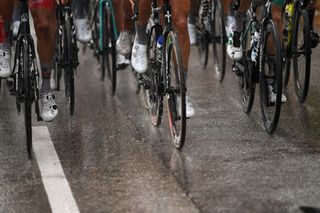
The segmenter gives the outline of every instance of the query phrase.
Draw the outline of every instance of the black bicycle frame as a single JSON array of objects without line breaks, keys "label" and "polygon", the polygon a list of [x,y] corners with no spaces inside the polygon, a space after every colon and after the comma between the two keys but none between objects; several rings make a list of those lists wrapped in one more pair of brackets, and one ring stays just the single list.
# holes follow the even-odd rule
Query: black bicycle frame
[{"label": "black bicycle frame", "polygon": [[[66,17],[67,15],[70,19],[72,30],[72,35],[73,39],[72,48],[74,52],[73,53],[75,54],[69,55],[72,57],[71,64],[75,69],[79,65],[79,61],[78,56],[76,53],[78,52],[78,48],[76,44],[76,30],[74,24],[72,12],[71,2],[69,2],[69,3],[63,6],[58,6],[57,11],[57,16],[58,24],[59,32],[58,30],[59,35],[57,36],[62,36],[62,35],[64,32],[64,26],[66,22]],[[63,69],[66,64],[66,62],[62,60],[61,55],[59,57],[60,61],[58,61],[58,65],[62,67]]]},{"label": "black bicycle frame", "polygon": [[[14,69],[14,82],[15,82],[13,95],[17,96],[17,101],[18,111],[20,112],[21,109],[20,104],[28,98],[30,102],[36,102],[35,107],[38,121],[42,120],[40,116],[39,110],[38,101],[40,97],[39,88],[39,70],[37,64],[37,60],[35,47],[33,39],[31,35],[29,16],[28,0],[21,0],[23,7],[22,6],[23,11],[20,20],[20,25],[16,44],[15,57],[15,61],[13,71]],[[22,63],[20,59],[21,47],[22,42],[27,42],[31,49],[29,57],[30,63],[33,66],[30,66],[29,78],[31,78],[32,82],[31,87],[32,93],[31,97],[26,97],[24,93],[22,84],[21,80],[25,74],[24,72]]]},{"label": "black bicycle frame", "polygon": [[[32,82],[35,84],[33,85],[39,85],[39,77],[38,79],[39,70],[38,70],[35,52],[35,48],[32,36],[31,35],[29,16],[29,10],[27,0],[20,0],[23,4],[23,12],[20,19],[20,24],[19,31],[17,39],[16,52],[15,57],[15,61],[13,70],[17,70],[15,74],[15,91],[18,98],[18,99],[25,98],[20,92],[21,86],[19,76],[23,75],[23,71],[21,68],[20,54],[16,54],[21,52],[21,42],[26,41],[28,42],[32,49],[32,55],[28,58],[30,59],[33,66],[33,70],[30,70],[31,76],[29,77],[35,77],[36,82]],[[38,93],[36,97],[39,97]]]}]

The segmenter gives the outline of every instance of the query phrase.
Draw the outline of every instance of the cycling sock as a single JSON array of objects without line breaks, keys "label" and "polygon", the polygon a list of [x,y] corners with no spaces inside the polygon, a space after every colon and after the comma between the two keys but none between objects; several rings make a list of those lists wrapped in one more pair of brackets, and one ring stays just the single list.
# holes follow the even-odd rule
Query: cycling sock
[{"label": "cycling sock", "polygon": [[190,12],[188,19],[188,23],[192,25],[196,25],[196,15],[192,12]]},{"label": "cycling sock", "polygon": [[0,37],[3,37],[2,43],[0,44],[2,49],[9,50],[11,49],[11,46],[10,37],[8,36],[10,31],[10,23],[6,22],[3,22],[3,27],[2,31],[3,30],[1,34],[4,34]]},{"label": "cycling sock", "polygon": [[72,1],[72,9],[74,13],[76,19],[85,19],[86,17],[86,5],[85,1],[87,0],[79,0],[75,1]]},{"label": "cycling sock", "polygon": [[16,3],[14,8],[12,17],[13,21],[13,22],[18,21],[19,21],[22,14],[23,9],[23,5],[22,2],[18,1],[16,2],[18,3]]},{"label": "cycling sock", "polygon": [[241,13],[236,11],[234,16],[234,20],[231,26],[232,31],[235,32],[241,32],[243,29],[244,25],[244,21],[246,17],[246,13]]},{"label": "cycling sock", "polygon": [[50,84],[51,72],[52,66],[47,64],[41,64],[42,76],[42,84],[41,93],[44,94],[48,94],[50,91]]},{"label": "cycling sock", "polygon": [[185,85],[187,85],[188,74],[187,70],[184,71]]},{"label": "cycling sock", "polygon": [[136,28],[136,33],[135,42],[141,45],[147,45],[148,40],[146,30],[146,26],[141,25],[137,24],[135,24]]}]

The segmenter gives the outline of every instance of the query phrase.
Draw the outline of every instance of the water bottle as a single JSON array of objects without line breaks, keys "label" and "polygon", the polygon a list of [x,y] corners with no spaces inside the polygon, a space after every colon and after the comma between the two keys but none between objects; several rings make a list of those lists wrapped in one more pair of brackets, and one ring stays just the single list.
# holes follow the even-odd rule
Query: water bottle
[{"label": "water bottle", "polygon": [[292,3],[290,3],[286,5],[285,10],[285,17],[287,21],[286,24],[284,31],[285,40],[288,46],[289,45],[290,45],[291,40],[292,26],[292,20],[294,9],[294,4]]},{"label": "water bottle", "polygon": [[259,36],[259,32],[255,31],[252,39],[252,46],[251,59],[253,62],[257,62],[258,54],[258,46]]},{"label": "water bottle", "polygon": [[160,35],[157,40],[156,55],[157,61],[160,63],[162,63],[162,53],[163,41],[163,37],[164,36]]}]

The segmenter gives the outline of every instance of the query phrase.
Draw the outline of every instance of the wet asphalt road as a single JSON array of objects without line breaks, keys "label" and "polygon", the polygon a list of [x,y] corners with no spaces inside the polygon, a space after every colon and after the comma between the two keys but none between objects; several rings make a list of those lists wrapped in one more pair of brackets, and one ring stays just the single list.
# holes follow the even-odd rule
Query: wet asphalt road
[{"label": "wet asphalt road", "polygon": [[[92,52],[88,50],[85,55],[81,55],[81,64],[78,70],[76,81],[76,110],[74,118],[70,118],[65,111],[63,93],[56,93],[59,110],[59,115],[55,121],[47,124],[33,122],[37,126],[47,125],[53,143],[80,212],[206,212],[266,212],[288,212],[292,213],[307,212],[319,212],[320,204],[320,86],[320,62],[316,59],[320,58],[320,49],[316,49],[313,56],[311,88],[307,102],[303,105],[298,105],[290,83],[288,103],[283,106],[278,130],[271,136],[264,132],[260,118],[260,108],[257,94],[253,112],[249,115],[244,114],[241,109],[237,80],[231,69],[229,62],[225,81],[221,84],[215,81],[211,65],[204,71],[198,63],[197,51],[193,48],[190,66],[189,95],[196,110],[196,116],[188,120],[187,141],[182,153],[174,150],[169,134],[166,114],[160,128],[156,128],[151,125],[141,98],[135,94],[136,83],[129,69],[119,72],[118,87],[115,97],[110,97],[107,83],[99,81],[98,65],[92,56]],[[42,182],[40,171],[36,160],[29,161],[25,150],[23,117],[18,115],[15,108],[15,101],[3,87],[0,98],[0,212],[50,212],[50,206],[46,192]],[[303,210],[303,206],[312,209]]]}]

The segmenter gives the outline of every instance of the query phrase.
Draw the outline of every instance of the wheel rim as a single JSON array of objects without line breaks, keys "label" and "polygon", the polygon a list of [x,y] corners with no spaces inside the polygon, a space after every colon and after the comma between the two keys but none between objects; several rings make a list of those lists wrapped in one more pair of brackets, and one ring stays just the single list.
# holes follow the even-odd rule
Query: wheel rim
[{"label": "wheel rim", "polygon": [[212,28],[213,32],[212,36],[213,52],[213,57],[214,61],[216,78],[220,81],[222,81],[224,77],[225,68],[226,52],[226,47],[225,43],[226,35],[225,27],[223,17],[225,16],[221,13],[222,9],[220,1],[213,0],[212,3],[213,7],[212,12]]},{"label": "wheel rim", "polygon": [[174,144],[177,148],[181,149],[183,145],[185,139],[186,117],[186,103],[184,87],[184,81],[181,77],[181,69],[177,62],[180,61],[181,62],[176,48],[175,43],[168,42],[169,41],[176,41],[169,35],[167,41],[167,46],[166,56],[167,66],[166,65],[168,76],[169,88],[175,88],[167,96],[167,101],[169,121],[170,128]]}]

